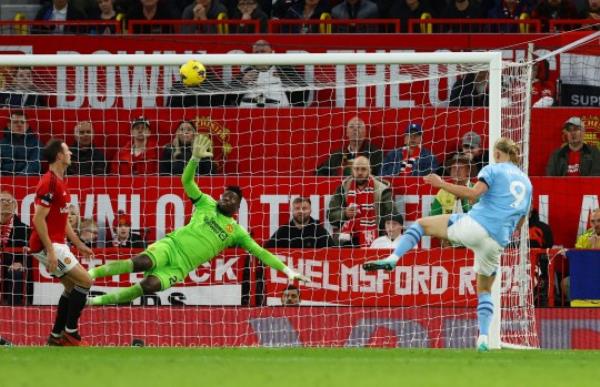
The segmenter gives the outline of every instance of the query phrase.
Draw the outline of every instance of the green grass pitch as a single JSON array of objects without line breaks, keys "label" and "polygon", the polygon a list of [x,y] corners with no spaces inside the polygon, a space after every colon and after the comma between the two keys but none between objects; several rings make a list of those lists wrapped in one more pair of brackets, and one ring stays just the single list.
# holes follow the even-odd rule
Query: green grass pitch
[{"label": "green grass pitch", "polygon": [[496,351],[481,354],[471,350],[342,349],[320,349],[298,348],[275,349],[257,348],[197,349],[187,348],[60,348],[0,347],[0,387],[23,386],[92,387],[145,386],[149,387],[218,386],[304,387],[323,386],[331,387],[366,386],[527,386],[600,386],[600,351]]}]

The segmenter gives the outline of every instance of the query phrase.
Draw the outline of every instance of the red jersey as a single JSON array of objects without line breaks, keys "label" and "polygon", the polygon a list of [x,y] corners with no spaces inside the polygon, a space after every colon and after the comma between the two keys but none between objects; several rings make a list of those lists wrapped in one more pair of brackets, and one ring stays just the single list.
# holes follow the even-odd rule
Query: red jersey
[{"label": "red jersey", "polygon": [[567,171],[567,176],[580,176],[580,164],[581,152],[579,151],[569,151],[568,154],[568,158],[567,162],[568,166]]},{"label": "red jersey", "polygon": [[[36,187],[34,203],[50,209],[46,219],[49,237],[51,242],[64,244],[66,237],[66,224],[68,220],[68,209],[70,202],[70,196],[65,182],[50,170],[42,176]],[[41,251],[43,246],[34,224],[29,241],[29,246],[33,253]]]},{"label": "red jersey", "polygon": [[122,151],[118,152],[114,161],[111,166],[111,171],[113,174],[126,175],[136,175],[157,174],[159,170],[159,154],[157,144],[152,140],[148,140],[145,151],[137,155],[132,154],[131,149],[133,144],[129,143]]}]

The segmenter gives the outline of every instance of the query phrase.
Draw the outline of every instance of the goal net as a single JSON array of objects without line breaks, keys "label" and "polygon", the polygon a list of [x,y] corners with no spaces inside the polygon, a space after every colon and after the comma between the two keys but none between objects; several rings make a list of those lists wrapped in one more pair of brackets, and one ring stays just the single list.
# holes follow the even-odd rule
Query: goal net
[{"label": "goal net", "polygon": [[[466,186],[487,163],[490,146],[502,135],[521,145],[527,170],[530,66],[502,63],[499,52],[477,53],[360,54],[151,55],[33,56],[4,58],[4,97],[1,118],[7,122],[2,151],[13,149],[13,158],[2,155],[2,216],[31,225],[35,185],[47,166],[39,160],[39,148],[52,137],[63,138],[74,153],[67,180],[71,196],[70,218],[81,239],[95,248],[94,259],[78,258],[86,269],[117,259],[127,259],[188,221],[193,208],[180,185],[181,169],[190,156],[190,140],[199,133],[212,139],[214,157],[201,161],[197,181],[203,192],[217,199],[228,185],[239,185],[245,194],[237,219],[259,244],[266,246],[290,266],[310,278],[311,282],[290,287],[286,278],[240,249],[229,249],[189,274],[183,282],[156,294],[146,295],[129,305],[85,308],[81,321],[81,334],[94,345],[128,345],[136,338],[150,345],[265,346],[351,346],[472,347],[477,336],[475,276],[471,251],[425,237],[390,273],[364,273],[361,263],[389,255],[391,238],[419,218],[432,213],[467,212],[470,206],[424,184],[420,176],[434,171]],[[7,241],[3,252],[1,284],[0,336],[19,344],[43,344],[51,328],[62,286],[24,250],[25,241]],[[516,238],[502,258],[502,279],[498,284],[492,346],[499,347],[501,342],[537,348],[527,238]],[[207,66],[206,80],[197,87],[184,87],[179,81],[178,67],[193,58]],[[91,295],[103,294],[141,281],[142,272],[96,280]],[[357,156],[366,154],[371,176],[360,176]],[[348,208],[359,208],[353,221]],[[382,248],[369,248],[377,238]]]}]

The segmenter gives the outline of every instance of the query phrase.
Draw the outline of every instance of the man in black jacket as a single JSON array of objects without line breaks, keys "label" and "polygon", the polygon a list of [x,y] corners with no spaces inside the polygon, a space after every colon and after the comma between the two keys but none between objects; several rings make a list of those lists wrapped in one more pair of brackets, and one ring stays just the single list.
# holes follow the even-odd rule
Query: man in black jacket
[{"label": "man in black jacket", "polygon": [[20,219],[16,213],[17,202],[9,191],[0,191],[0,249],[1,253],[0,260],[0,295],[0,304],[17,305],[30,304],[33,296],[33,284],[31,280],[31,262],[25,252],[22,248],[27,245],[29,237],[29,228]]},{"label": "man in black jacket", "polygon": [[266,243],[265,247],[270,248],[276,247],[283,248],[321,248],[334,245],[329,234],[322,225],[318,224],[316,220],[311,217],[311,202],[309,198],[305,197],[298,197],[292,201],[292,218],[289,224],[281,226]]},{"label": "man in black jacket", "polygon": [[[78,21],[87,19],[87,15],[82,11],[77,8],[69,0],[53,0],[41,7],[34,20],[54,21],[58,22],[65,21]],[[52,33],[56,34],[67,33],[86,33],[90,26],[80,26],[72,25],[66,26],[63,24],[58,24],[53,26],[37,26],[32,29],[32,33]]]},{"label": "man in black jacket", "polygon": [[91,122],[87,121],[82,121],[77,124],[75,128],[75,143],[70,146],[72,154],[72,162],[68,169],[68,174],[73,175],[83,175],[87,176],[98,175],[102,175],[106,174],[106,158],[102,151],[96,148],[93,143],[93,127]]},{"label": "man in black jacket", "polygon": [[600,176],[600,151],[597,147],[586,144],[583,139],[584,128],[580,117],[571,117],[563,124],[563,135],[566,137],[567,143],[552,153],[547,166],[546,171],[547,176]]}]

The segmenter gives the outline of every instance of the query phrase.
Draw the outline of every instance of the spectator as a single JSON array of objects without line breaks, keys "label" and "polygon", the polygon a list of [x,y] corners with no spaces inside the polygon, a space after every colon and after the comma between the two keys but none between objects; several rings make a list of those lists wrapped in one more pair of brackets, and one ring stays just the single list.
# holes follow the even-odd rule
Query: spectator
[{"label": "spectator", "polygon": [[566,121],[563,126],[563,136],[567,138],[567,143],[552,153],[548,162],[546,170],[547,176],[600,176],[600,150],[596,147],[584,143],[583,138],[584,129],[580,117],[573,116]]},{"label": "spectator", "polygon": [[367,139],[367,131],[365,122],[356,115],[348,121],[345,132],[347,145],[343,148],[331,154],[328,159],[317,168],[316,174],[320,176],[347,176],[351,175],[352,169],[352,163],[355,158],[362,155],[368,158],[372,169],[371,174],[377,175],[381,167],[384,153]]},{"label": "spectator", "polygon": [[300,293],[299,289],[295,285],[289,284],[282,294],[281,301],[283,306],[299,306],[301,302]]},{"label": "spectator", "polygon": [[552,231],[549,225],[541,221],[539,216],[539,212],[536,208],[532,208],[529,215],[529,219],[528,223],[529,227],[529,232],[530,248],[551,248],[554,246],[553,235]]},{"label": "spectator", "polygon": [[364,156],[359,156],[354,159],[352,167],[352,176],[345,178],[342,183],[336,190],[330,201],[328,214],[328,218],[334,229],[334,240],[337,239],[339,245],[350,245],[363,247],[370,246],[378,235],[378,229],[382,219],[396,212],[392,197],[392,193],[388,183],[378,179],[371,174],[371,166],[368,159]]},{"label": "spectator", "polygon": [[406,129],[404,138],[405,146],[391,151],[385,157],[381,170],[381,176],[424,176],[429,174],[438,169],[437,161],[429,150],[421,146],[422,138],[422,126],[417,123],[410,123]]},{"label": "spectator", "polygon": [[[182,19],[187,20],[201,21],[212,20],[216,20],[220,17],[227,19],[228,15],[227,9],[220,0],[195,0],[183,10]],[[213,34],[219,32],[216,24],[194,24],[190,25],[182,26],[181,33],[211,33]]]},{"label": "spectator", "polygon": [[579,236],[576,241],[575,248],[580,249],[600,249],[600,208],[593,210],[590,222],[592,227]]},{"label": "spectator", "polygon": [[113,233],[114,237],[112,243],[112,247],[137,248],[145,248],[146,244],[144,240],[140,234],[132,231],[130,219],[125,214],[121,212],[117,219],[117,224]]},{"label": "spectator", "polygon": [[80,234],[81,226],[81,222],[79,206],[75,204],[70,204],[68,208],[68,221],[70,224],[75,233],[78,235]]},{"label": "spectator", "polygon": [[[171,6],[168,1],[163,2],[159,0],[140,0],[130,8],[126,18],[128,20],[141,20],[154,21],[180,19],[180,15],[177,15]],[[173,33],[173,25],[165,23],[163,24],[149,25],[138,25],[133,27],[133,33],[152,34]]]},{"label": "spectator", "polygon": [[[466,213],[471,209],[472,205],[467,198],[460,198],[440,188],[431,205],[430,216],[436,215],[460,213]],[[449,174],[453,184],[470,187],[475,186],[471,181],[471,177],[473,176],[473,172],[469,158],[463,154],[455,154],[446,164],[445,168]]]},{"label": "spectator", "polygon": [[[90,19],[95,20],[108,21],[112,21],[117,20],[117,12],[115,8],[114,0],[97,0],[95,6],[90,13]],[[98,27],[93,27],[91,32],[97,34],[112,34],[116,33],[116,28],[111,25],[103,26],[99,25]]]},{"label": "spectator", "polygon": [[540,60],[532,68],[532,76],[531,99],[532,107],[548,107],[553,105],[556,97],[556,88],[555,81],[550,79],[549,61],[545,60]]},{"label": "spectator", "polygon": [[[488,14],[488,18],[495,19],[503,19],[520,20],[527,14],[527,18],[531,12],[530,5],[528,0],[496,0],[494,7],[489,10]],[[503,32],[507,33],[512,32],[520,32],[520,29],[518,25],[501,25],[491,31],[494,32]]]},{"label": "spectator", "polygon": [[[306,83],[293,67],[289,66],[276,66],[263,65],[259,66],[250,66],[243,68],[240,74],[232,83],[232,88],[238,92],[237,104],[242,107],[272,107],[305,106],[309,95],[307,91],[297,89],[307,87]],[[271,44],[264,40],[257,40],[252,47],[252,52],[256,54],[268,54],[273,52]],[[295,88],[295,91],[286,91],[290,88]]]},{"label": "spectator", "polygon": [[266,243],[265,247],[270,248],[276,247],[281,248],[322,248],[332,246],[333,243],[329,234],[322,225],[318,224],[316,220],[311,217],[311,200],[307,197],[298,197],[293,200],[291,208],[292,217],[289,224],[281,226],[271,237]]},{"label": "spectator", "polygon": [[71,175],[82,175],[87,176],[98,175],[102,175],[106,174],[106,159],[102,151],[96,148],[93,143],[93,126],[91,122],[87,121],[82,121],[77,123],[74,129],[75,141],[70,147],[72,153],[71,160],[71,164],[68,168],[67,172]]},{"label": "spectator", "polygon": [[[34,20],[50,21],[61,22],[83,20],[88,19],[84,12],[78,9],[68,0],[53,0],[41,7]],[[31,32],[38,33],[80,33],[87,32],[87,27],[70,26],[66,26],[63,24],[59,24],[47,27],[46,26],[33,28]]]},{"label": "spectator", "polygon": [[584,7],[581,12],[580,14],[580,18],[585,19],[593,19],[600,20],[600,0],[587,0]]},{"label": "spectator", "polygon": [[398,214],[394,214],[382,219],[384,220],[384,225],[385,235],[381,236],[373,241],[370,248],[375,249],[391,249],[395,248],[399,241],[403,228],[403,219],[402,215]]},{"label": "spectator", "polygon": [[272,18],[277,19],[286,19],[287,17],[286,15],[288,10],[293,6],[303,1],[304,0],[273,0],[271,14]]},{"label": "spectator", "polygon": [[[475,0],[451,0],[448,4],[441,17],[449,19],[478,19],[484,17],[481,10],[480,3]],[[451,24],[443,28],[444,32],[461,33],[466,33],[481,32],[481,25],[459,24]]]},{"label": "spectator", "polygon": [[24,111],[13,111],[10,115],[9,127],[4,130],[4,136],[0,142],[0,174],[5,175],[36,175],[40,173],[40,147],[42,146],[36,134],[33,133],[28,126]]},{"label": "spectator", "polygon": [[488,106],[488,83],[489,73],[486,71],[479,71],[477,72],[470,72],[459,77],[453,85],[451,91],[449,103],[449,106],[465,107]]},{"label": "spectator", "polygon": [[549,20],[568,19],[573,19],[577,18],[577,11],[573,3],[569,0],[540,0],[534,8],[532,12],[532,19],[539,19],[541,23],[542,32],[556,32],[549,30]]},{"label": "spectator", "polygon": [[79,236],[82,242],[87,246],[91,248],[102,247],[100,242],[98,238],[99,231],[98,227],[96,223],[93,219],[88,218],[81,221],[81,226]]},{"label": "spectator", "polygon": [[258,3],[258,0],[238,0],[237,6],[233,11],[231,15],[232,19],[244,21],[245,20],[259,20],[259,27],[260,31],[256,31],[254,26],[250,24],[231,25],[229,30],[233,33],[251,33],[266,32],[267,28],[267,23],[269,18],[267,14],[263,11]]},{"label": "spectator", "polygon": [[489,164],[489,152],[483,149],[480,135],[475,132],[471,131],[464,134],[461,141],[461,149],[459,154],[466,156],[470,163],[471,168],[473,169],[471,175],[477,175],[482,168]]},{"label": "spectator", "polygon": [[16,107],[20,108],[27,107],[41,107],[46,106],[46,101],[44,96],[40,94],[40,91],[33,81],[33,73],[31,67],[18,67],[15,71],[12,82],[6,92],[0,93],[0,106],[5,107]]},{"label": "spectator", "polygon": [[121,175],[133,175],[156,174],[158,171],[158,153],[156,140],[150,139],[150,122],[140,115],[131,125],[132,140],[127,146],[117,153],[116,157],[111,166],[111,173]]},{"label": "spectator", "polygon": [[420,19],[425,15],[432,16],[432,10],[428,1],[426,0],[396,0],[389,10],[388,17],[395,19],[400,19],[401,31],[404,32],[408,32],[409,19]]},{"label": "spectator", "polygon": [[[288,8],[284,18],[292,20],[319,20],[324,13],[330,13],[331,9],[327,0],[300,0]],[[282,32],[287,33],[319,33],[319,24],[304,24],[300,25],[295,24],[291,25],[282,25]]]},{"label": "spectator", "polygon": [[[165,146],[160,163],[160,173],[168,175],[182,175],[185,166],[192,155],[192,145],[197,133],[196,125],[191,121],[183,120],[178,125],[173,141]],[[199,162],[197,173],[201,175],[209,175],[216,172],[216,167],[211,158],[203,158]]]},{"label": "spectator", "polygon": [[[364,19],[375,19],[379,17],[379,12],[376,4],[369,0],[344,0],[334,7],[331,12],[332,19],[341,20]],[[374,25],[364,26],[357,26],[354,24],[350,24],[343,26],[338,26],[335,28],[336,32],[344,33],[353,32],[378,32],[378,28]]]},{"label": "spectator", "polygon": [[21,220],[17,214],[17,202],[10,192],[3,190],[0,195],[0,304],[5,305],[19,305],[30,304],[33,296],[33,283],[31,277],[31,262],[25,250],[18,250],[4,251],[8,249],[26,248],[28,242],[30,230]]}]

